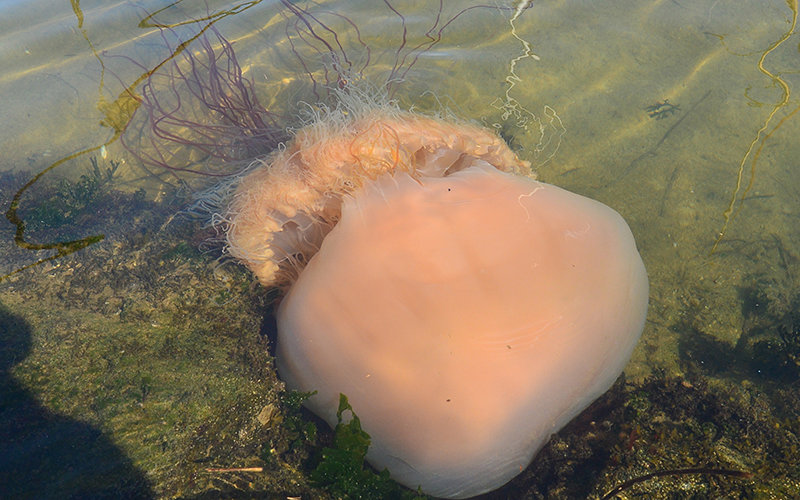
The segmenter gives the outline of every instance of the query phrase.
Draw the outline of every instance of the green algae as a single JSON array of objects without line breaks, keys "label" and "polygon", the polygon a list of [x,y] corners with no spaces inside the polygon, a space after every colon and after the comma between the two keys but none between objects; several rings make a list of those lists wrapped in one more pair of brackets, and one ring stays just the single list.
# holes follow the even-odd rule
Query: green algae
[{"label": "green algae", "polygon": [[[311,480],[337,498],[360,499],[422,499],[427,498],[420,493],[416,494],[400,486],[391,480],[389,472],[385,469],[376,474],[364,463],[371,440],[368,434],[362,429],[360,421],[344,394],[340,394],[337,416],[338,422],[334,430],[333,446],[322,448],[320,462],[310,474]],[[344,421],[345,411],[350,413],[349,421]]]},{"label": "green algae", "polygon": [[104,200],[102,198],[109,195],[115,174],[120,165],[119,161],[110,161],[108,166],[100,167],[97,158],[93,156],[89,158],[91,166],[87,172],[75,180],[63,179],[39,191],[38,197],[41,201],[24,213],[24,218],[28,221],[27,228],[33,231],[49,228],[56,228],[67,224],[74,223],[77,218],[101,204]]}]

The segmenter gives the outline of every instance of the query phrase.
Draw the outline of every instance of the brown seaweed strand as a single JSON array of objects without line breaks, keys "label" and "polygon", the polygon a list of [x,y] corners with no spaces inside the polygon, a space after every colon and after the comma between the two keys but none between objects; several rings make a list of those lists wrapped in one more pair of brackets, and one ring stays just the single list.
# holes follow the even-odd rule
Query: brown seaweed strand
[{"label": "brown seaweed strand", "polygon": [[608,500],[625,490],[637,484],[659,477],[690,475],[699,474],[727,476],[748,479],[753,477],[752,473],[744,471],[729,469],[722,469],[706,467],[698,467],[696,468],[681,468],[658,471],[633,478],[620,484],[604,495],[600,500]]}]

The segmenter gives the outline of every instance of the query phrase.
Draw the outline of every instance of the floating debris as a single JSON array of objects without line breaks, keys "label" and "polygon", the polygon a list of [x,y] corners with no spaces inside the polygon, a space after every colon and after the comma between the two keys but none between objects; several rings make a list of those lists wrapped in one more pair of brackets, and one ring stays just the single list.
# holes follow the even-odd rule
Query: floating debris
[{"label": "floating debris", "polygon": [[664,99],[663,101],[659,101],[652,105],[646,107],[645,110],[650,118],[654,118],[658,120],[663,119],[674,114],[680,110],[680,105],[669,103],[669,99]]}]

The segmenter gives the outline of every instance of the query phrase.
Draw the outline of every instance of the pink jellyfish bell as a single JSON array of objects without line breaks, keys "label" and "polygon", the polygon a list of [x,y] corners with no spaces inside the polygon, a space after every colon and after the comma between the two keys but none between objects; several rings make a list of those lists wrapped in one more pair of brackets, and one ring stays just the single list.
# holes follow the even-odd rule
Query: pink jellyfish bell
[{"label": "pink jellyfish bell", "polygon": [[318,391],[305,404],[334,426],[340,393],[345,394],[373,441],[366,457],[377,470],[387,469],[396,481],[438,497],[465,498],[498,488],[524,469],[548,438],[611,386],[627,362],[643,328],[648,298],[648,279],[629,227],[614,210],[596,201],[535,180],[526,162],[520,160],[495,133],[477,126],[421,116],[386,105],[332,111],[296,133],[292,141],[242,178],[229,208],[227,237],[231,253],[247,265],[264,285],[282,287],[287,291],[278,309],[277,368],[291,390]]}]

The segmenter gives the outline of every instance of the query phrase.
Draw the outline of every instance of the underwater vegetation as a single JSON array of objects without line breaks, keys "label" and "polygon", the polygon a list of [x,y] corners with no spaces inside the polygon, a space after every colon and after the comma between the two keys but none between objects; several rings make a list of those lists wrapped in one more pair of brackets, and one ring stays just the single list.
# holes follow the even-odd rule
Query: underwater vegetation
[{"label": "underwater vegetation", "polygon": [[[391,480],[388,471],[384,470],[376,474],[365,464],[366,454],[370,444],[370,437],[361,427],[360,420],[354,412],[345,395],[340,395],[339,406],[337,412],[338,423],[335,428],[332,446],[323,448],[319,462],[309,476],[315,484],[338,498],[363,499],[376,498],[387,499],[422,500],[428,497],[421,494],[415,494]],[[343,421],[344,412],[349,412],[351,419],[347,422]]]},{"label": "underwater vegetation", "polygon": [[[111,160],[101,168],[96,157],[89,157],[90,168],[76,180],[62,179],[48,185],[43,183],[37,186],[41,190],[37,193],[39,201],[26,209],[23,213],[28,228],[32,231],[38,231],[46,229],[56,229],[68,224],[76,224],[78,220],[92,217],[99,211],[104,211],[113,198],[118,197],[120,193],[112,193],[114,176],[120,165],[119,161]],[[145,191],[141,189],[132,194],[131,201],[135,203],[144,201]]]},{"label": "underwater vegetation", "polygon": [[[131,189],[118,184],[118,173],[122,162],[115,160],[104,161],[91,156],[85,165],[76,165],[76,170],[84,172],[77,176],[54,179],[44,178],[29,187],[31,199],[20,205],[12,196],[26,180],[19,172],[0,172],[0,208],[14,207],[6,215],[17,224],[16,233],[0,243],[4,266],[0,272],[0,282],[22,270],[54,260],[101,241],[108,236],[124,238],[134,237],[136,233],[130,231],[133,226],[143,227],[142,222],[152,220],[156,213],[163,214],[175,209],[168,208],[169,201],[158,206],[147,199],[147,194],[144,188]],[[25,240],[24,234],[46,243],[35,243]],[[113,227],[109,225],[109,220],[120,223]],[[37,260],[29,264],[21,265],[32,258]],[[26,250],[37,252],[26,256]]]}]

